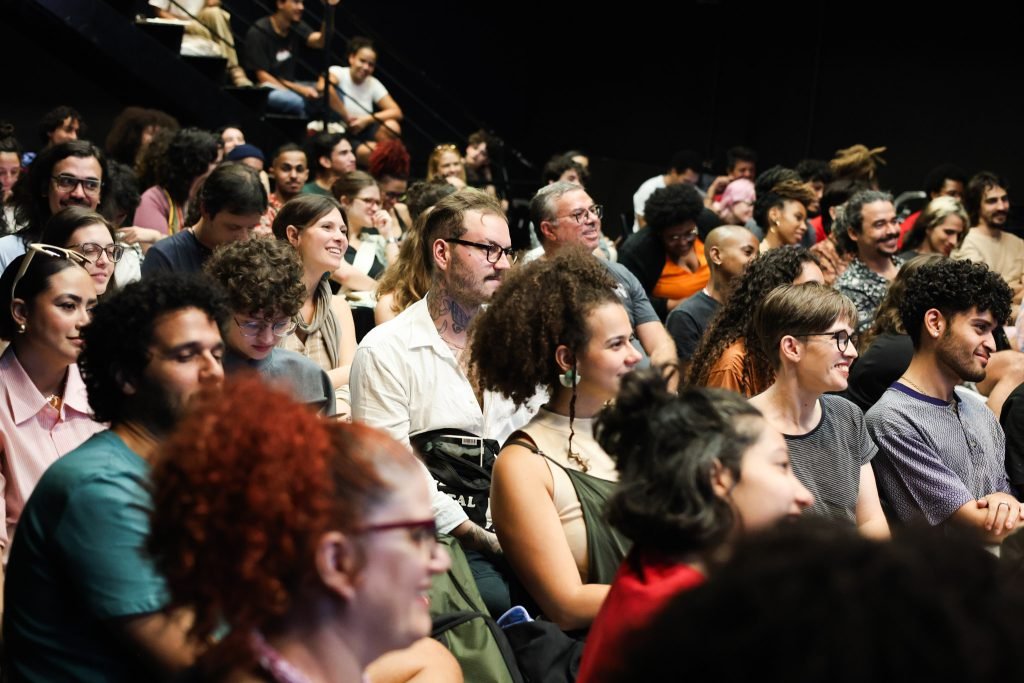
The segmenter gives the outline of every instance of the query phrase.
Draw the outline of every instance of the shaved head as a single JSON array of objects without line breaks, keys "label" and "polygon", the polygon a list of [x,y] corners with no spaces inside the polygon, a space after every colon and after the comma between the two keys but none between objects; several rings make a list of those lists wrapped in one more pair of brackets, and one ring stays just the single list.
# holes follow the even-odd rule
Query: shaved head
[{"label": "shaved head", "polygon": [[742,272],[746,266],[758,253],[759,244],[755,235],[748,229],[742,226],[724,225],[714,229],[709,233],[705,242],[705,252],[709,268],[714,272],[720,268],[727,272],[729,276],[735,276]]}]

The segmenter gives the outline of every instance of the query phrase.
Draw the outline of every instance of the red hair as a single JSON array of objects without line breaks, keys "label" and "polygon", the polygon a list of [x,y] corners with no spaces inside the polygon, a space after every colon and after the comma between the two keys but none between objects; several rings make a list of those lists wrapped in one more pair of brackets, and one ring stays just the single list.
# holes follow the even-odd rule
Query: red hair
[{"label": "red hair", "polygon": [[406,450],[383,433],[366,426],[324,420],[283,392],[267,387],[258,376],[244,376],[228,383],[222,393],[202,398],[162,447],[153,476],[154,510],[148,548],[169,586],[172,607],[190,607],[196,615],[190,634],[201,642],[209,642],[226,624],[231,630],[206,661],[212,667],[230,667],[251,658],[247,640],[252,630],[264,628],[286,614],[304,587],[315,584],[315,550],[321,536],[329,530],[350,531],[358,526],[365,510],[390,490],[372,463],[375,458],[412,458]]},{"label": "red hair", "polygon": [[395,139],[390,139],[377,144],[370,156],[368,169],[371,175],[379,181],[382,177],[387,176],[398,179],[407,180],[410,173],[410,156],[402,141]]}]

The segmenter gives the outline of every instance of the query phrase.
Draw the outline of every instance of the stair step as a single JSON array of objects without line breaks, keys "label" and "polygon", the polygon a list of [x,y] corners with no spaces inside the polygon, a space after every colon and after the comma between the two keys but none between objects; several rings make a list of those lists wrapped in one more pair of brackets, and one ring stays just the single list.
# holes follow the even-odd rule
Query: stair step
[{"label": "stair step", "polygon": [[182,55],[182,60],[199,71],[207,78],[219,84],[224,82],[227,65],[227,60],[223,57],[201,56]]},{"label": "stair step", "polygon": [[264,114],[261,118],[266,123],[273,126],[280,131],[284,133],[287,139],[295,141],[304,140],[307,136],[307,120],[301,117],[278,114]]},{"label": "stair step", "polygon": [[223,89],[240,101],[248,108],[260,114],[264,113],[269,91],[269,89],[260,87],[243,87],[227,86]]},{"label": "stair step", "polygon": [[137,28],[156,40],[169,50],[176,54],[180,52],[181,44],[184,33],[184,22],[158,19],[148,19],[135,21]]}]

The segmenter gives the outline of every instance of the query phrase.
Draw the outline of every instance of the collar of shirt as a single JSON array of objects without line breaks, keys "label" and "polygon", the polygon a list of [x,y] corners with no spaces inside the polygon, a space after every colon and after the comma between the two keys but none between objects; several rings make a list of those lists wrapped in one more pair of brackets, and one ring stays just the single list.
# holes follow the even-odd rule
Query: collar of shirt
[{"label": "collar of shirt", "polygon": [[[13,347],[9,347],[0,359],[0,376],[7,388],[11,412],[14,422],[19,425],[32,418],[49,405],[46,399],[32,382],[15,355]],[[90,411],[85,386],[76,365],[70,365],[61,410],[62,420],[68,408],[84,415],[89,415]]]}]

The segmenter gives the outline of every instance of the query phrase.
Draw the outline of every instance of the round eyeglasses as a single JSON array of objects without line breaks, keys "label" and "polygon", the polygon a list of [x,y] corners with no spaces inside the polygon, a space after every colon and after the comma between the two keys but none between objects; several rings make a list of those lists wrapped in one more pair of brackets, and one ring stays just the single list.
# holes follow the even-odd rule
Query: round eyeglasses
[{"label": "round eyeglasses", "polygon": [[100,254],[105,254],[108,260],[115,263],[121,259],[125,250],[124,246],[113,244],[103,246],[97,243],[84,243],[76,245],[69,245],[69,248],[77,251],[84,255],[90,262],[95,263],[99,258]]},{"label": "round eyeglasses", "polygon": [[255,337],[263,333],[266,329],[270,328],[276,337],[284,337],[291,333],[296,329],[297,323],[292,319],[273,321],[261,320],[259,321],[253,320],[242,322],[236,319],[234,320],[240,330],[243,337]]},{"label": "round eyeglasses", "polygon": [[793,335],[799,337],[827,337],[831,338],[835,341],[837,349],[840,353],[845,353],[852,341],[855,349],[860,335],[848,333],[846,330],[840,330],[833,332]]}]

